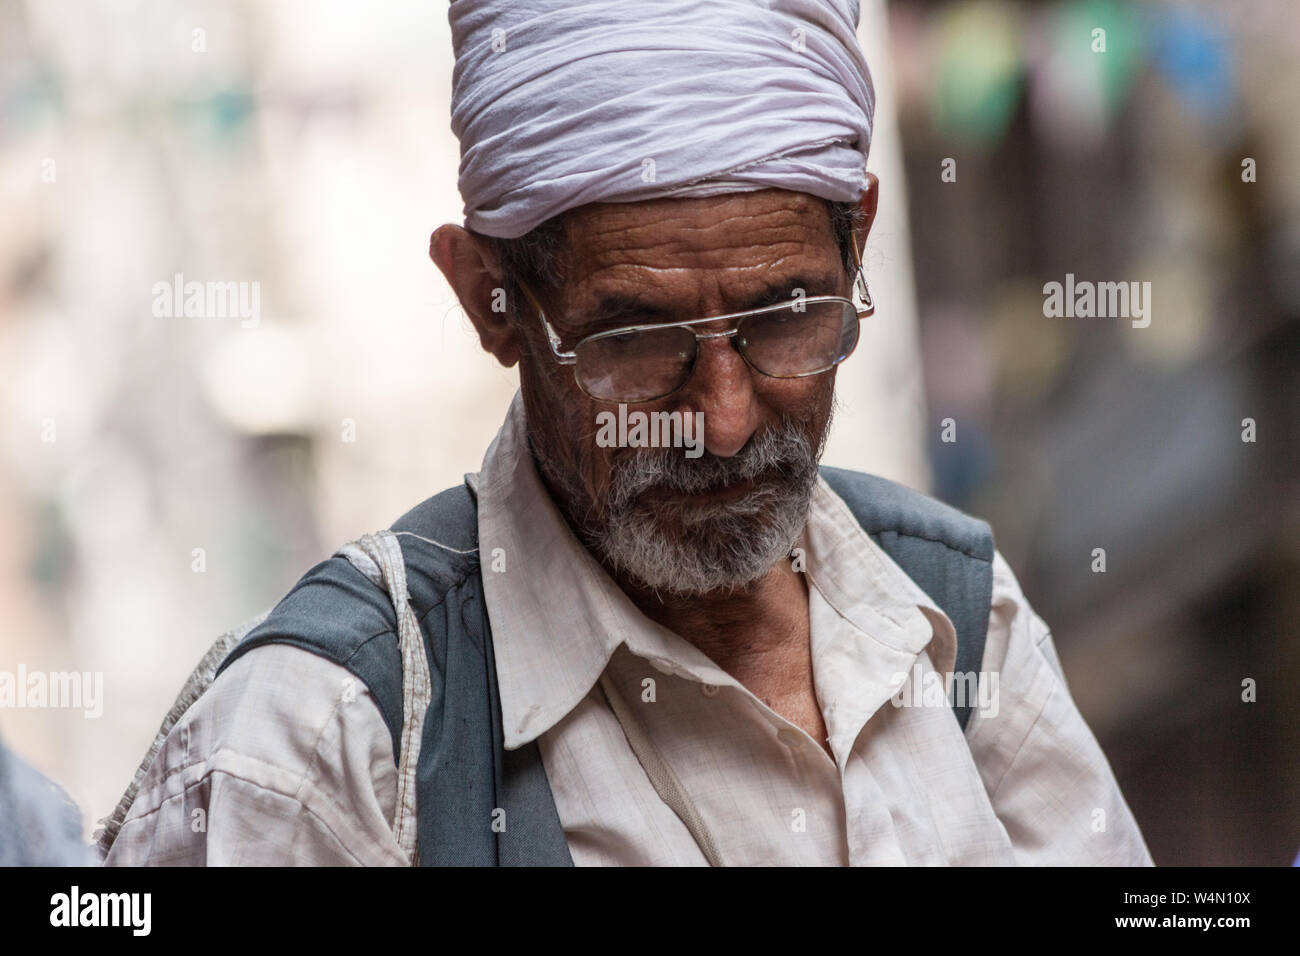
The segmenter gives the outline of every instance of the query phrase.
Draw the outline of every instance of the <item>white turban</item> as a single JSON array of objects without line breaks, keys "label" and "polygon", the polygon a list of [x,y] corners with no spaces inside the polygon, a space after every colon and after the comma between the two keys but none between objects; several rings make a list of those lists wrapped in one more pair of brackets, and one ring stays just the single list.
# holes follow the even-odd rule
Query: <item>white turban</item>
[{"label": "white turban", "polygon": [[838,201],[856,201],[865,187],[865,163],[872,131],[875,91],[855,34],[859,11],[857,0],[452,0],[449,14],[456,62],[453,75],[452,126],[461,144],[459,184],[468,228],[490,236],[515,239],[554,215],[583,204],[782,188]]}]

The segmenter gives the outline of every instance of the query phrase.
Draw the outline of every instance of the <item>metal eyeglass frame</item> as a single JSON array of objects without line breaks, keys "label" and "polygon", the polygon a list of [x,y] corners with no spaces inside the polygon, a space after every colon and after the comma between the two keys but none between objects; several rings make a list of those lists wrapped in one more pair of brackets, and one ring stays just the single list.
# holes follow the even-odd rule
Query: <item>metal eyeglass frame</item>
[{"label": "metal eyeglass frame", "polygon": [[[551,351],[558,364],[576,366],[578,362],[577,349],[589,341],[627,333],[697,325],[728,320],[733,325],[727,331],[708,333],[695,333],[697,358],[699,341],[725,337],[730,338],[738,334],[740,321],[747,317],[790,308],[795,302],[812,303],[835,301],[849,304],[857,314],[859,320],[874,315],[875,305],[866,281],[865,273],[855,236],[850,235],[857,270],[853,288],[862,301],[862,305],[842,296],[819,296],[794,299],[781,303],[733,313],[673,322],[635,325],[606,330],[585,336],[576,343],[572,351],[562,351],[560,337],[545,316],[543,307],[529,288],[520,281],[520,287],[537,312],[550,346]],[[772,376],[760,369],[755,370],[768,377],[793,379],[822,374],[852,355],[851,351],[827,368],[791,376]],[[575,382],[583,392],[598,401],[616,403],[616,400],[592,395],[584,386],[575,368]],[[651,399],[639,400],[636,404],[663,399],[684,387],[690,379],[689,373],[680,386],[669,392]],[[747,364],[749,359],[741,353]]]}]

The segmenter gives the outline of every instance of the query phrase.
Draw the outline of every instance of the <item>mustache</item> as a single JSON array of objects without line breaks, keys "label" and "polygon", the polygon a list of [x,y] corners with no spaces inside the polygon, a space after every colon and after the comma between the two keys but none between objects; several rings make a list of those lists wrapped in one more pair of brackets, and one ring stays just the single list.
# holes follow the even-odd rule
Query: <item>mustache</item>
[{"label": "mustache", "polygon": [[705,451],[699,458],[688,459],[677,449],[645,449],[615,462],[612,468],[607,503],[614,512],[624,509],[649,492],[662,491],[689,494],[703,494],[724,489],[738,483],[749,481],[759,484],[795,484],[806,482],[810,474],[815,474],[820,448],[814,448],[799,421],[787,419],[754,435],[742,450],[734,456],[721,457]]}]

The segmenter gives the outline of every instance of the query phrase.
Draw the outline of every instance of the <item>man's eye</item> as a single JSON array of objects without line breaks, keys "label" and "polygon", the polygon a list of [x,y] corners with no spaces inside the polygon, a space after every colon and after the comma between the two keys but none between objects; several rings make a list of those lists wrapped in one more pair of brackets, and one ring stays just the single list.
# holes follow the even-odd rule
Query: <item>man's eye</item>
[{"label": "man's eye", "polygon": [[597,340],[600,348],[607,352],[629,352],[635,350],[643,340],[642,336],[634,332],[625,332],[620,334],[606,335]]}]

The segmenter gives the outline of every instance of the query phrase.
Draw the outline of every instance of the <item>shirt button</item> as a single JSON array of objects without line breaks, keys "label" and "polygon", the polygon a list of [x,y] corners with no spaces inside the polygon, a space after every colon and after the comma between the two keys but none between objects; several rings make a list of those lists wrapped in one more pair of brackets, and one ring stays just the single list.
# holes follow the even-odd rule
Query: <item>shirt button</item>
[{"label": "shirt button", "polygon": [[715,697],[719,692],[720,688],[715,685],[705,683],[700,685],[701,693],[706,697]]},{"label": "shirt button", "polygon": [[780,728],[777,733],[777,740],[791,749],[799,748],[802,744],[802,737],[796,732],[788,728]]}]

